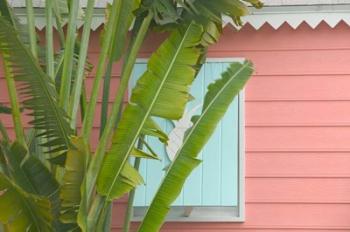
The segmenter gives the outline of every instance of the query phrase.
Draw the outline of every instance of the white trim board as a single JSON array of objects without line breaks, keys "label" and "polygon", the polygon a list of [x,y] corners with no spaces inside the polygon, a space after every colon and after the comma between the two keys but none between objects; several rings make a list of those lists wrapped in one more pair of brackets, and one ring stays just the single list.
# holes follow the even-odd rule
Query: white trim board
[{"label": "white trim board", "polygon": [[[337,4],[333,5],[327,4],[322,5],[309,5],[287,6],[267,6],[262,9],[258,10],[251,8],[251,14],[242,18],[244,24],[248,24],[257,30],[258,30],[266,23],[270,25],[275,29],[280,28],[285,23],[289,24],[292,28],[296,29],[304,22],[314,29],[323,21],[333,28],[342,21],[350,26],[350,4]],[[100,8],[95,10],[95,14],[92,22],[91,29],[95,31],[97,29],[105,23],[104,9]],[[36,8],[36,15],[35,24],[38,30],[42,30],[46,25],[44,12],[42,8]],[[26,21],[24,8],[15,8],[15,12],[20,17],[21,22],[25,23]],[[224,26],[229,24],[238,29],[239,29],[232,21],[229,17],[224,17]],[[78,28],[84,24],[82,20],[78,24]]]},{"label": "white trim board", "polygon": [[[261,28],[262,25],[266,23],[270,25],[275,29],[277,29],[285,23],[296,29],[304,22],[314,29],[323,21],[327,24],[332,28],[342,21],[350,26],[350,4],[346,4],[342,5],[322,5],[286,6],[270,7],[266,7],[260,10],[252,9],[251,15],[242,18],[244,24],[249,24],[257,30]],[[224,20],[226,24],[230,24],[237,28],[232,22],[233,21],[225,16]]]}]

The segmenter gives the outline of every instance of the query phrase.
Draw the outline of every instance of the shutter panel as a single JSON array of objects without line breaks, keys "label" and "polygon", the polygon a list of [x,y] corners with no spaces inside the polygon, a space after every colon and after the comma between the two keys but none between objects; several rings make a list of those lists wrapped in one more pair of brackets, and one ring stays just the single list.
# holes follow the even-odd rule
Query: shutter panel
[{"label": "shutter panel", "polygon": [[[203,161],[201,165],[193,171],[191,175],[187,180],[181,193],[178,198],[172,205],[177,206],[238,206],[238,165],[239,143],[239,110],[238,98],[236,98],[232,104],[213,135],[207,144],[201,152],[199,156]],[[149,205],[165,173],[164,168],[168,166],[171,162],[167,154],[166,148],[157,139],[148,137],[147,140],[154,150],[160,157],[162,161],[152,160],[141,160],[140,172],[144,179],[146,184],[137,188],[135,196],[134,206],[144,207]],[[188,104],[186,112],[190,112],[192,109],[197,108],[195,115],[200,112],[207,86],[215,80],[229,66],[229,62],[206,62],[202,68],[191,89],[191,94],[196,98]],[[137,63],[134,68],[133,75],[130,84],[130,89],[134,86],[137,80],[147,68],[146,63]],[[161,119],[155,119],[167,134],[172,131],[174,127],[174,123]]]}]

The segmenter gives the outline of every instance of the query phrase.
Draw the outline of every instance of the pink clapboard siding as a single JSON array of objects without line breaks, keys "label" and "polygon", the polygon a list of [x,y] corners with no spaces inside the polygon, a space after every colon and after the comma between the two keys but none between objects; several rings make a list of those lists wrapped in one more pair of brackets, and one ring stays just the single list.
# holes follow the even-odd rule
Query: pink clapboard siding
[{"label": "pink clapboard siding", "polygon": [[[267,25],[256,31],[248,25],[238,32],[227,26],[219,43],[210,49],[209,57],[246,57],[254,62],[256,69],[255,74],[246,87],[245,113],[246,121],[246,219],[244,223],[166,223],[161,231],[168,232],[224,232],[228,231],[257,232],[341,232],[350,231],[350,28],[342,23],[332,29],[323,23],[314,30],[304,24],[295,30],[285,25],[276,31]],[[126,197],[114,203],[112,231],[121,231],[122,217],[126,204]],[[99,46],[98,31],[92,34],[89,58],[92,63],[97,64]],[[147,57],[161,40],[161,36],[150,35],[141,53],[141,57]],[[5,82],[0,77],[0,102],[8,102]],[[117,63],[113,72],[112,86],[118,87],[121,66]],[[8,128],[12,128],[11,117],[0,115]],[[91,89],[95,69],[87,80],[87,86]],[[93,140],[97,139],[99,116],[95,120],[95,134]]]}]

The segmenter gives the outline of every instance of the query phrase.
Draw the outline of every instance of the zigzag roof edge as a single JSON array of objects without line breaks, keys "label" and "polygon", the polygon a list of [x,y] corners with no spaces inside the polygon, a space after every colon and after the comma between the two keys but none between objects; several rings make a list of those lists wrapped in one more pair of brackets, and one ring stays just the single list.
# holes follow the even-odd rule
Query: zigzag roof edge
[{"label": "zigzag roof edge", "polygon": [[[243,24],[250,24],[254,29],[259,30],[263,25],[267,23],[276,30],[286,23],[296,30],[304,22],[314,29],[323,21],[333,29],[341,20],[350,26],[350,4],[344,4],[342,5],[327,5],[283,6],[273,6],[265,7],[261,10],[251,9],[251,14],[242,18]],[[104,11],[103,9],[96,9],[91,28],[92,30],[96,30],[105,23]],[[37,29],[41,30],[45,28],[45,17],[42,9],[36,9],[36,15],[35,24]],[[24,9],[16,8],[16,13],[24,24],[26,22]],[[223,26],[230,25],[239,30],[240,28],[235,25],[229,17],[224,17],[223,20],[224,21]],[[82,21],[77,25],[82,26]]]}]

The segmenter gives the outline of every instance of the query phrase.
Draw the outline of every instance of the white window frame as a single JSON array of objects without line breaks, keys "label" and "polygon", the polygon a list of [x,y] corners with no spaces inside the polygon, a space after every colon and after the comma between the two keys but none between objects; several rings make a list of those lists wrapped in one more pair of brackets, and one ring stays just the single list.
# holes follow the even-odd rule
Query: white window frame
[{"label": "white window frame", "polygon": [[[238,206],[234,207],[196,206],[192,207],[186,206],[173,206],[165,219],[168,222],[245,222],[245,90],[243,89],[238,96],[238,117],[239,127],[238,160]],[[142,221],[148,207],[134,207],[134,215],[131,221]],[[245,58],[207,58],[205,62],[243,62]],[[148,58],[138,58],[135,63],[147,63]]]}]

